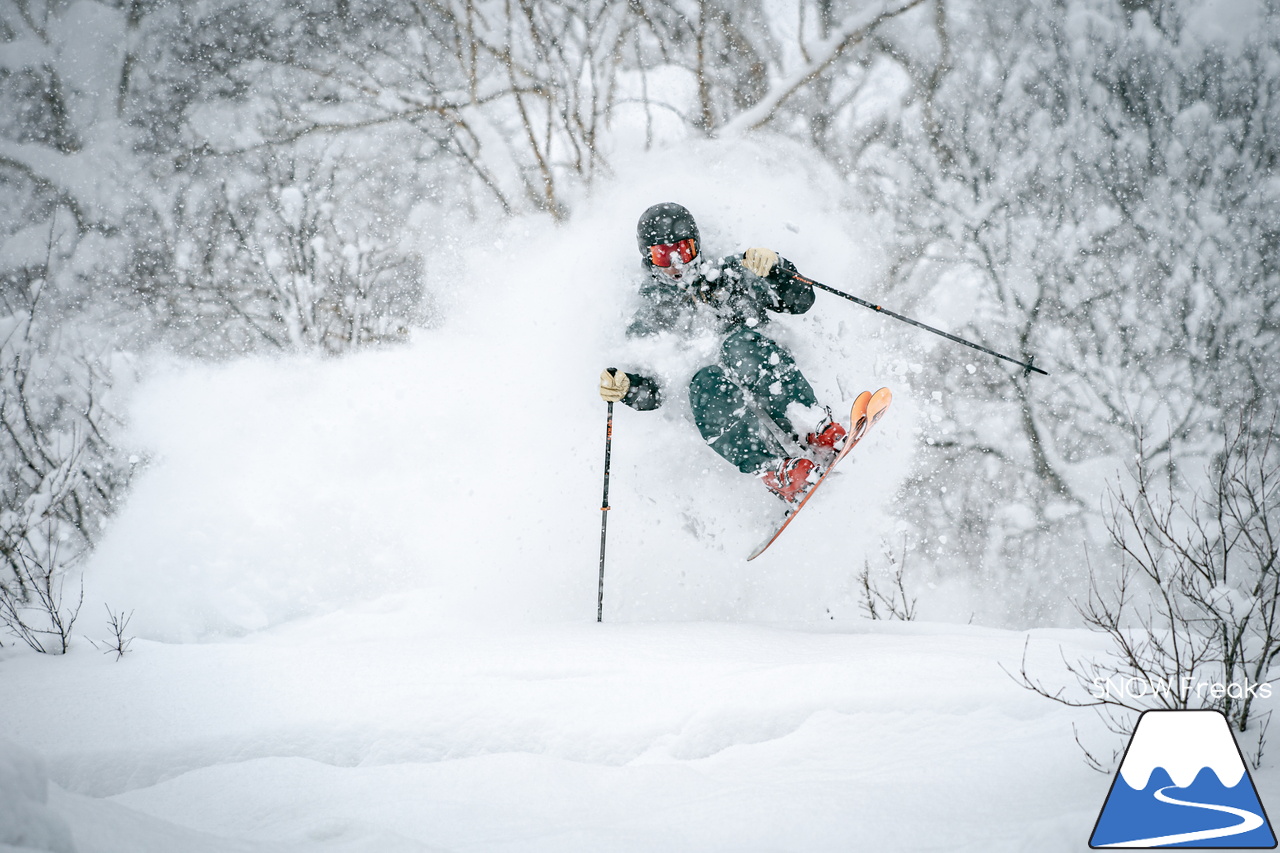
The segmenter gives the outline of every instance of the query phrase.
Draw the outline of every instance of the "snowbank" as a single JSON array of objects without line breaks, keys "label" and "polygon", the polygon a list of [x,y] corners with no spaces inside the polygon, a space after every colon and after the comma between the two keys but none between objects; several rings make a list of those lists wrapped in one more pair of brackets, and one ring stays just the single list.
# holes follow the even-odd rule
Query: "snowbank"
[{"label": "snowbank", "polygon": [[[79,853],[483,851],[650,851],[654,850],[819,851],[880,850],[1066,851],[1083,849],[1111,781],[1084,766],[1071,727],[1102,756],[1113,743],[1089,709],[1067,709],[1019,689],[999,666],[1016,669],[1024,651],[1025,634],[961,626],[845,621],[814,628],[711,623],[461,625],[442,628],[423,618],[419,595],[399,595],[226,642],[160,644],[143,640],[120,662],[83,648],[55,662],[29,654],[0,661],[0,676],[25,702],[0,704],[0,725],[48,757],[55,806],[71,823]],[[1070,658],[1101,643],[1083,632],[1032,635],[1027,664],[1054,684],[1063,677],[1059,644]],[[1274,773],[1257,777],[1264,802],[1276,789]]]},{"label": "snowbank", "polygon": [[65,821],[53,812],[48,805],[48,780],[43,762],[37,755],[4,738],[0,738],[0,851],[49,851],[53,853],[75,853],[70,831]]}]

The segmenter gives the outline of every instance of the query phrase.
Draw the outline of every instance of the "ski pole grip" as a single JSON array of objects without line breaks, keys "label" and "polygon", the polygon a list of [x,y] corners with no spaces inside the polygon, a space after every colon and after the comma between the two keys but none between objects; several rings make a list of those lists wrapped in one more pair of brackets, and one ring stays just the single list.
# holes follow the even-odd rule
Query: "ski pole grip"
[{"label": "ski pole grip", "polygon": [[[609,367],[605,369],[611,378],[615,378],[618,371],[616,367]],[[610,411],[612,411],[612,403],[609,403]]]}]

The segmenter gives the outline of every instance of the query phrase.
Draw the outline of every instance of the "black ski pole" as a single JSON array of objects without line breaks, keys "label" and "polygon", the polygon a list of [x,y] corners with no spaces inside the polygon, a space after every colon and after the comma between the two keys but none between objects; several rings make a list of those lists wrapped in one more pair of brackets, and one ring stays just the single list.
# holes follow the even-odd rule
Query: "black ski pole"
[{"label": "black ski pole", "polygon": [[1024,375],[1033,372],[1048,376],[1047,371],[1034,366],[1034,357],[1025,363],[954,335],[935,328],[821,283],[795,273],[791,276],[796,280],[844,298],[888,316],[926,330],[950,340],[1015,364],[1024,369]]},{"label": "black ski pole", "polygon": [[[610,509],[608,501],[613,413],[613,402],[609,401],[608,406],[607,427],[606,434],[602,508],[602,523],[600,547],[597,622],[602,622],[607,521],[607,513]],[[610,367],[607,372],[612,376],[616,375],[616,368]]]}]

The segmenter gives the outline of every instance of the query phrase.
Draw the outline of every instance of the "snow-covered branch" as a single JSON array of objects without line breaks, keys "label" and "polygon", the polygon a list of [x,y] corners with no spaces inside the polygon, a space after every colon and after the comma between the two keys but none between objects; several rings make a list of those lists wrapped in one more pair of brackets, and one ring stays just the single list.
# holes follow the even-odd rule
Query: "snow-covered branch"
[{"label": "snow-covered branch", "polygon": [[761,128],[771,121],[785,102],[824,72],[851,47],[859,43],[882,24],[922,4],[926,0],[908,0],[904,3],[879,2],[868,6],[849,18],[827,38],[805,50],[808,60],[804,65],[774,82],[765,96],[754,106],[738,115],[719,130],[718,135],[729,136]]}]

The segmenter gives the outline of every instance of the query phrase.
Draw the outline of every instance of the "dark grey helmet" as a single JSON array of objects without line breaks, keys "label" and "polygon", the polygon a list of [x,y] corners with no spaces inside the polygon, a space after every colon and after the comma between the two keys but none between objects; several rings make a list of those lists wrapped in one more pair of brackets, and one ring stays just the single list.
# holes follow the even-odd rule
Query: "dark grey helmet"
[{"label": "dark grey helmet", "polygon": [[649,263],[649,248],[654,245],[671,244],[691,238],[700,243],[698,228],[692,214],[682,205],[668,202],[654,205],[647,209],[640,218],[637,225],[637,242],[639,250],[646,263]]}]

